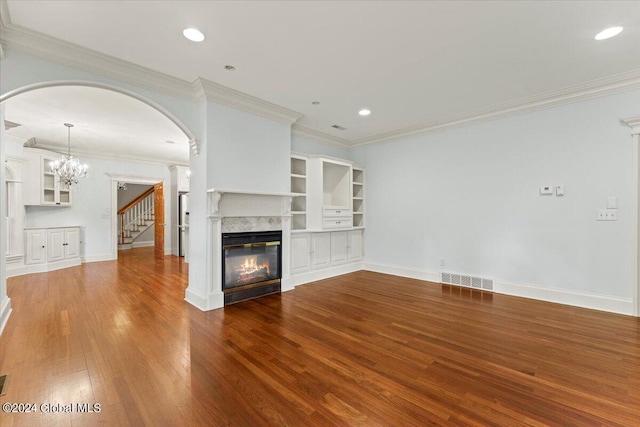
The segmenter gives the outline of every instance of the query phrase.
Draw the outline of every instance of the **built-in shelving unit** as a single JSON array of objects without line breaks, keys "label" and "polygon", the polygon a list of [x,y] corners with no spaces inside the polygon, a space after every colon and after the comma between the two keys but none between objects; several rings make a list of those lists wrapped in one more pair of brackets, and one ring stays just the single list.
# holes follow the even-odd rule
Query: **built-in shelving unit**
[{"label": "built-in shelving unit", "polygon": [[364,212],[365,208],[364,203],[364,170],[357,167],[352,167],[352,203],[353,227],[364,227]]},{"label": "built-in shelving unit", "polygon": [[291,156],[291,191],[294,195],[292,201],[292,231],[313,231],[364,228],[365,224],[364,181],[364,168],[353,166],[351,161],[319,156],[306,156],[298,154]]},{"label": "built-in shelving unit", "polygon": [[51,173],[51,164],[54,159],[48,157],[42,156],[41,167],[42,184],[41,203],[43,205],[59,205],[63,206],[71,204],[71,192],[70,187],[61,183],[58,177]]},{"label": "built-in shelving unit", "polygon": [[292,219],[292,230],[302,230],[306,229],[307,209],[307,159],[304,157],[292,155],[291,158],[291,193],[293,193],[291,209]]},{"label": "built-in shelving unit", "polygon": [[24,150],[25,165],[26,167],[23,182],[23,204],[27,206],[70,206],[72,202],[72,192],[70,187],[61,183],[59,177],[51,173],[51,162],[56,159],[57,154],[45,150],[26,148]]}]

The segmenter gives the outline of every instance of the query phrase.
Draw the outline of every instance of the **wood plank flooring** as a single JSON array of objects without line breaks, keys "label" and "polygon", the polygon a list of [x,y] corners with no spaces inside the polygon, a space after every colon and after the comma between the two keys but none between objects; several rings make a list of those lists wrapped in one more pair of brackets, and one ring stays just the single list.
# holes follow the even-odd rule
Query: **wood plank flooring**
[{"label": "wood plank flooring", "polygon": [[[369,272],[359,272],[302,286],[285,294],[269,296],[204,313],[183,301],[188,267],[175,257],[154,261],[152,247],[121,252],[119,261],[92,263],[59,271],[11,278],[8,287],[14,311],[0,340],[0,374],[11,374],[7,393],[0,402],[35,403],[38,413],[1,413],[0,425],[54,426],[129,425],[334,426],[516,425],[579,425],[636,426],[640,419],[640,319],[636,318],[441,285]],[[78,413],[76,403],[100,403],[100,413]],[[72,413],[43,413],[48,405],[74,405]]]}]

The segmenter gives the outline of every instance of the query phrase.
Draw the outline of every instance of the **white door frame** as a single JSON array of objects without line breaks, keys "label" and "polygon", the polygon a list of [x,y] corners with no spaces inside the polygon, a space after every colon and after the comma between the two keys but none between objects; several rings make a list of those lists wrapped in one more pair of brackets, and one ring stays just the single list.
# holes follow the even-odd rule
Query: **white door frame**
[{"label": "white door frame", "polygon": [[[117,204],[118,182],[123,182],[131,184],[154,185],[158,183],[164,183],[165,188],[168,184],[161,178],[154,178],[134,176],[120,175],[111,174],[107,173],[111,181],[111,233],[112,245],[111,258],[116,261],[118,257],[118,239],[116,238],[117,228],[117,213],[118,209]],[[166,210],[167,198],[165,196],[165,206],[161,207]],[[165,224],[167,221],[166,214],[165,216]],[[165,233],[165,240],[166,238],[166,231]]]},{"label": "white door frame", "polygon": [[629,126],[632,130],[632,175],[633,179],[632,190],[632,207],[633,229],[633,261],[632,259],[633,271],[634,301],[634,315],[640,318],[640,194],[640,175],[639,171],[640,165],[640,116],[621,120],[621,123]]}]

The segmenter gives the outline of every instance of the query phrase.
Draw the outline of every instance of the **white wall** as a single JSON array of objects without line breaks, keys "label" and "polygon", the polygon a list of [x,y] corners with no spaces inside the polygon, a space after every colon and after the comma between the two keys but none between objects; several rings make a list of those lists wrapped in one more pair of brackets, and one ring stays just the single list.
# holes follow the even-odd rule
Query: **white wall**
[{"label": "white wall", "polygon": [[291,125],[281,123],[252,114],[237,110],[212,102],[207,102],[207,111],[208,187],[215,188],[272,192],[289,192],[289,180],[291,141]]},{"label": "white wall", "polygon": [[352,152],[347,150],[314,141],[308,138],[303,137],[294,133],[291,139],[291,151],[297,153],[311,155],[323,155],[348,160],[352,160]]},{"label": "white wall", "polygon": [[[632,175],[630,130],[619,124],[619,119],[640,114],[640,91],[629,92],[385,144],[364,147],[354,152],[354,159],[367,167],[366,198],[367,218],[366,241],[366,260],[368,264],[390,266],[432,274],[442,270],[496,278],[496,291],[632,314],[632,234],[631,207]],[[607,195],[619,197],[619,222],[596,222],[596,208],[604,208]],[[546,185],[566,185],[566,196],[539,196],[539,186]],[[439,266],[440,259],[446,259],[446,267]]]},{"label": "white wall", "polygon": [[[169,189],[170,181],[170,175],[168,167],[162,164],[84,157],[80,158],[89,165],[89,174],[73,187],[72,207],[26,206],[25,227],[69,226],[82,226],[81,245],[81,255],[85,261],[111,259],[112,249],[116,238],[115,233],[111,228],[112,216],[117,214],[111,211],[111,178],[106,174],[125,175],[133,175],[145,178],[156,178],[164,182],[165,189]],[[167,223],[171,224],[170,209],[171,195],[169,191],[165,191],[165,218]],[[165,226],[165,253],[169,253],[171,245],[170,228]]]}]

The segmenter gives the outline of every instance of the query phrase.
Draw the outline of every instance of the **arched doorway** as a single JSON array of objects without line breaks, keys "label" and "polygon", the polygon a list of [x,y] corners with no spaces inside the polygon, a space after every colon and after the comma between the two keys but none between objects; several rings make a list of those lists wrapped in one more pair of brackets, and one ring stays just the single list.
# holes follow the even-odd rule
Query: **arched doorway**
[{"label": "arched doorway", "polygon": [[[103,203],[102,212],[92,211],[94,218],[112,220],[115,216],[112,204],[114,182],[107,175],[130,175],[129,182],[151,180],[154,184],[165,181],[165,188],[168,180],[147,164],[164,164],[165,168],[169,164],[189,164],[189,150],[195,148],[194,137],[190,130],[170,112],[156,103],[140,95],[118,87],[93,82],[73,81],[57,81],[40,83],[20,88],[2,95],[0,101],[5,107],[5,118],[12,120],[13,109],[20,109],[24,113],[22,118],[32,119],[39,111],[43,120],[34,120],[41,126],[33,131],[38,131],[38,137],[31,138],[31,146],[56,152],[65,151],[59,141],[59,131],[63,122],[75,122],[72,150],[93,161],[89,162],[90,174],[94,175],[94,182],[83,185],[97,185],[90,191],[84,190],[93,196],[85,201],[88,207]],[[93,231],[88,231],[84,239],[94,246],[85,256],[86,261],[117,258],[115,228],[112,224],[109,244],[96,245],[95,241],[105,237]],[[35,207],[32,211],[42,214],[42,209]],[[41,130],[46,125],[52,130],[45,132]],[[96,183],[96,175],[100,175],[101,181]],[[12,121],[20,123],[21,116]],[[177,155],[176,147],[180,147],[181,152]],[[105,163],[104,158],[115,161]],[[50,113],[47,109],[53,110],[57,114]]]}]

